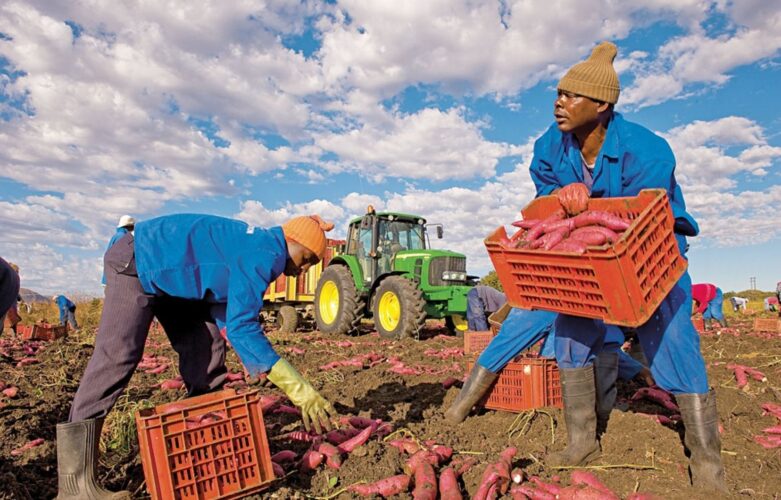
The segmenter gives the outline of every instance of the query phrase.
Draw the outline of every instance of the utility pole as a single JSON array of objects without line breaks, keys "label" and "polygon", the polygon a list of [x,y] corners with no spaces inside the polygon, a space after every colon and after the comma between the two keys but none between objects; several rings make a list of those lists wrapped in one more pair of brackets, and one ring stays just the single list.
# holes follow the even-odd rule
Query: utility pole
[{"label": "utility pole", "polygon": [[750,277],[750,289],[752,290],[756,290],[756,277]]}]

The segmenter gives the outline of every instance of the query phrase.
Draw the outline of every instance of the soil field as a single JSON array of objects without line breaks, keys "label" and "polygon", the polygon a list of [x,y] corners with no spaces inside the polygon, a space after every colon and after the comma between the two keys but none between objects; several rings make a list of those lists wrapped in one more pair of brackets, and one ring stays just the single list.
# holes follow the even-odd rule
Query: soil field
[{"label": "soil field", "polygon": [[[498,461],[499,454],[509,446],[517,447],[513,465],[544,481],[568,485],[572,471],[544,467],[545,453],[562,448],[566,437],[561,410],[553,409],[519,415],[505,412],[480,411],[458,426],[447,425],[442,414],[457,395],[461,383],[446,389],[442,382],[449,378],[463,379],[467,357],[462,354],[463,340],[443,335],[445,330],[432,323],[421,340],[387,341],[368,329],[356,337],[326,336],[317,332],[282,335],[271,330],[268,334],[279,351],[306,376],[342,415],[369,417],[391,423],[394,434],[384,439],[375,436],[345,457],[339,470],[322,465],[315,472],[297,473],[291,463],[283,466],[290,473],[253,498],[355,497],[343,489],[359,481],[372,481],[403,473],[406,456],[388,441],[406,436],[423,443],[428,440],[454,448],[453,460],[473,457],[477,462],[460,477],[459,484],[465,499],[475,494],[487,464]],[[0,498],[37,499],[53,498],[57,492],[55,424],[66,420],[72,398],[92,350],[95,328],[86,328],[78,334],[51,342],[20,342],[5,336],[0,347],[0,385],[18,389],[0,397]],[[730,489],[736,497],[777,498],[781,495],[781,448],[763,448],[763,430],[781,424],[780,419],[763,411],[762,404],[781,405],[781,334],[752,331],[752,318],[737,318],[726,328],[702,337],[702,350],[706,358],[711,385],[716,389],[722,428],[722,454]],[[711,498],[688,487],[687,462],[675,419],[663,425],[657,421],[675,413],[651,402],[630,400],[639,386],[624,382],[603,443],[603,457],[590,470],[622,499],[635,492],[651,493],[660,498],[684,499]],[[146,349],[146,371],[138,370],[125,394],[107,419],[100,445],[104,451],[99,466],[99,477],[108,488],[131,490],[135,498],[147,498],[132,415],[137,409],[183,398],[183,389],[162,390],[159,382],[177,377],[176,357],[162,332],[151,334]],[[310,445],[285,439],[284,434],[302,428],[297,416],[271,411],[264,416],[272,454],[287,448],[301,455]],[[752,379],[739,390],[730,362],[758,369],[766,376],[766,381]],[[267,395],[282,395],[279,391],[259,380],[249,385]],[[326,370],[324,364],[356,358],[361,362]],[[232,372],[243,373],[235,355],[231,350],[228,364]],[[411,493],[405,492],[394,498],[408,498]],[[239,389],[248,386],[242,381],[236,382]]]}]

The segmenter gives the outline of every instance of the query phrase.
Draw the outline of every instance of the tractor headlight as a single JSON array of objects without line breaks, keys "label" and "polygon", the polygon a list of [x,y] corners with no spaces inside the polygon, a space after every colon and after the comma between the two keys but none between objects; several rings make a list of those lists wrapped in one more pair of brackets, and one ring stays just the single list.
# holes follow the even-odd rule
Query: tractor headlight
[{"label": "tractor headlight", "polygon": [[465,281],[467,277],[465,272],[453,271],[444,271],[442,275],[442,280],[447,281]]}]

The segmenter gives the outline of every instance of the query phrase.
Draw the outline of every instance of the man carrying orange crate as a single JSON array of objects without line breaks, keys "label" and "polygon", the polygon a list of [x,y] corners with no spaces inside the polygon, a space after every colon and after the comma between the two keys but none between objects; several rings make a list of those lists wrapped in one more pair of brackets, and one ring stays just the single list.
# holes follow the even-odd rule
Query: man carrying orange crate
[{"label": "man carrying orange crate", "polygon": [[[573,66],[560,80],[554,106],[555,123],[535,143],[530,173],[537,189],[537,196],[556,194],[571,216],[586,210],[589,197],[597,198],[636,196],[642,189],[661,188],[667,191],[675,221],[674,228],[681,253],[686,252],[686,237],[698,235],[698,225],[686,209],[681,189],[675,179],[675,159],[667,141],[641,126],[630,122],[612,110],[619,97],[620,84],[612,63],[618,50],[612,43],[603,42],[594,49],[588,59]],[[685,428],[685,445],[691,452],[690,469],[694,486],[710,490],[727,491],[721,459],[715,394],[709,387],[698,335],[691,321],[691,280],[686,272],[649,320],[636,330],[654,378],[660,387],[676,395]],[[560,315],[556,320],[556,357],[561,373],[565,420],[568,434],[568,446],[561,452],[548,455],[546,463],[558,466],[578,466],[594,461],[601,453],[597,432],[596,397],[593,365],[602,350],[607,325],[592,319]]]},{"label": "man carrying orange crate", "polygon": [[[499,376],[500,371],[519,354],[543,340],[539,355],[548,358],[555,358],[555,329],[554,324],[557,313],[545,311],[534,311],[512,308],[501,326],[499,332],[479,356],[472,371],[456,399],[444,415],[453,425],[464,421],[475,404],[481,400]],[[595,361],[598,418],[600,435],[606,428],[609,415],[614,406],[617,394],[615,382],[616,376],[624,380],[632,380],[636,378],[647,385],[655,384],[649,370],[620,349],[624,341],[624,334],[618,327],[609,327],[601,356],[607,364],[600,363],[600,356]],[[614,353],[617,361],[616,368],[611,365]]]},{"label": "man carrying orange crate", "polygon": [[317,216],[295,217],[279,227],[259,229],[240,221],[206,215],[183,214],[160,217],[138,223],[134,233],[124,234],[104,255],[104,269],[107,282],[104,304],[94,350],[74,399],[68,423],[57,425],[57,445],[59,488],[58,499],[97,498],[130,498],[129,492],[111,493],[101,488],[96,482],[97,445],[103,420],[123,391],[141,359],[153,315],[158,318],[179,357],[179,366],[189,397],[219,389],[226,378],[225,345],[218,328],[225,324],[228,338],[251,377],[268,372],[268,379],[285,392],[291,402],[300,408],[306,430],[313,424],[317,432],[331,428],[330,419],[336,415],[333,407],[286,361],[277,354],[264,334],[258,319],[266,287],[284,272],[289,276],[298,275],[322,259],[326,248],[325,232],[334,227]]}]

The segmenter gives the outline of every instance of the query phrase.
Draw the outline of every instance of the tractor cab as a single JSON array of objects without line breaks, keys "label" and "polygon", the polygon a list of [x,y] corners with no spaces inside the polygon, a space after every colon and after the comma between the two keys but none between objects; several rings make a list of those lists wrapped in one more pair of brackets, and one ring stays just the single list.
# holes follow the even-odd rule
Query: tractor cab
[{"label": "tractor cab", "polygon": [[[395,258],[398,253],[404,251],[419,251],[427,249],[426,238],[426,220],[413,215],[387,212],[376,213],[370,205],[366,215],[351,221],[348,232],[347,246],[345,250],[345,254],[355,256],[360,266],[363,282],[370,287],[372,282],[377,278],[393,271]],[[441,237],[441,225],[438,233]]]}]

